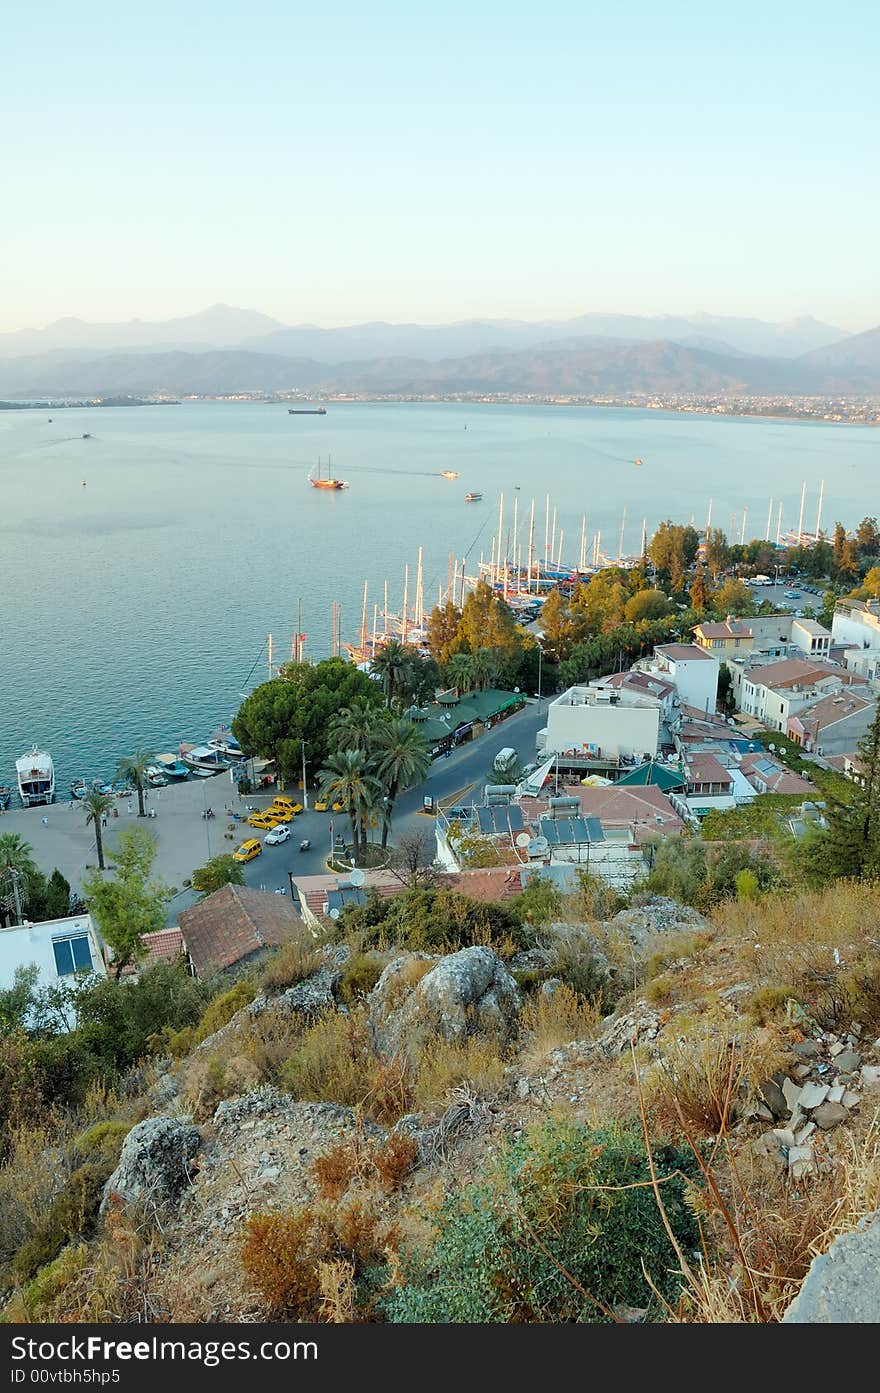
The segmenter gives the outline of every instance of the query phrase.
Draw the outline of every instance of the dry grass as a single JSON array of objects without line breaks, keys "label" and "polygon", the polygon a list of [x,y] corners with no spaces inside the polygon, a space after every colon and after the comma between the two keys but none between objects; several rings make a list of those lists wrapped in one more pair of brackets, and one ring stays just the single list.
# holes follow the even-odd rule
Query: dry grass
[{"label": "dry grass", "polygon": [[49,1115],[42,1126],[21,1126],[13,1128],[7,1140],[7,1157],[0,1170],[0,1260],[8,1260],[19,1247],[35,1233],[52,1203],[69,1178],[73,1166],[64,1146],[67,1129],[63,1119]]},{"label": "dry grass", "polygon": [[411,957],[403,961],[383,986],[383,992],[386,1005],[389,1010],[397,1009],[403,1003],[420,981],[436,964],[439,959],[433,957]]},{"label": "dry grass", "polygon": [[653,1101],[653,1115],[664,1128],[677,1129],[682,1120],[699,1135],[717,1136],[725,1133],[732,1121],[740,1095],[740,1088],[749,1073],[749,1062],[737,1040],[723,1026],[707,1023],[701,1039],[670,1044],[660,1056]]},{"label": "dry grass", "polygon": [[565,983],[559,983],[550,994],[539,990],[525,1005],[520,1014],[520,1026],[523,1033],[523,1044],[517,1056],[517,1063],[528,1071],[538,1066],[551,1051],[575,1041],[587,1040],[593,1037],[602,1020],[601,1005],[595,1001],[586,1001]]},{"label": "dry grass", "polygon": [[448,1042],[438,1038],[422,1053],[418,1062],[414,1087],[414,1097],[417,1108],[426,1108],[443,1104],[454,1089],[463,1084],[469,1084],[481,1096],[497,1096],[504,1083],[505,1061],[498,1042],[491,1038],[475,1035],[469,1037],[462,1043]]},{"label": "dry grass", "polygon": [[374,1080],[375,1061],[365,1010],[354,1006],[346,1016],[332,1012],[324,1015],[305,1031],[280,1071],[281,1082],[295,1097],[304,1101],[327,1101],[350,1106],[361,1104],[370,1093]]},{"label": "dry grass", "polygon": [[312,936],[304,931],[282,946],[268,957],[263,966],[260,976],[260,985],[267,992],[280,992],[312,976],[323,965],[323,957]]},{"label": "dry grass", "polygon": [[194,1117],[198,1120],[203,1120],[213,1115],[218,1103],[224,1099],[244,1093],[261,1080],[256,1064],[244,1054],[236,1054],[225,1058],[218,1054],[193,1056],[185,1065],[183,1077],[185,1095]]},{"label": "dry grass", "polygon": [[835,976],[839,965],[850,966],[875,955],[880,947],[880,898],[876,886],[842,881],[819,892],[801,890],[765,896],[759,903],[728,901],[713,912],[713,920],[723,929],[726,940],[735,944],[737,958],[746,975],[759,985],[803,982],[807,984]]}]

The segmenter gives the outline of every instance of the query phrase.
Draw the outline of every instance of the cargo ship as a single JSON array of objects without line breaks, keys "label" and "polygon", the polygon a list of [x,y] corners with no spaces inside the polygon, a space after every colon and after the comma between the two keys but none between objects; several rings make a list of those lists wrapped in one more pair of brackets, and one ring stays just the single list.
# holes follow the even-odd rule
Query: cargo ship
[{"label": "cargo ship", "polygon": [[322,405],[316,408],[288,408],[288,414],[295,415],[327,415],[326,408]]}]

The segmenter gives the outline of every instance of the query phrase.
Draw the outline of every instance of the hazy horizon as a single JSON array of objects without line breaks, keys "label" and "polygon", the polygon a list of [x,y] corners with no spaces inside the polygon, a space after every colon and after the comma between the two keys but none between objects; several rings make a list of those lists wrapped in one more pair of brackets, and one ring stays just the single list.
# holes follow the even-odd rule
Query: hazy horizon
[{"label": "hazy horizon", "polygon": [[560,320],[584,313],[653,315],[701,312],[785,322],[808,315],[853,334],[880,323],[880,291],[875,272],[877,90],[874,71],[880,12],[859,0],[842,17],[813,0],[769,6],[746,0],[736,13],[634,0],[624,16],[581,0],[553,0],[541,8],[496,0],[448,0],[442,11],[385,0],[366,9],[350,0],[331,0],[318,10],[298,0],[254,0],[246,11],[226,0],[204,12],[157,0],[148,13],[95,0],[74,8],[49,0],[42,8],[8,15],[0,114],[15,137],[5,149],[6,207],[0,333],[40,327],[71,316],[96,324],[185,317],[219,301],[260,310],[284,323],[342,327],[370,322],[446,324],[472,319]]}]

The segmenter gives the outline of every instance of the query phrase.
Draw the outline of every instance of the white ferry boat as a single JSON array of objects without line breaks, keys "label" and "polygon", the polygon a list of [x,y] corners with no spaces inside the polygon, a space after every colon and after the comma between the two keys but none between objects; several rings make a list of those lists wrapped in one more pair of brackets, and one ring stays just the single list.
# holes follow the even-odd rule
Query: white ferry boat
[{"label": "white ferry boat", "polygon": [[35,744],[31,751],[16,761],[16,771],[19,793],[22,804],[26,807],[33,805],[53,803],[55,794],[55,774],[53,761],[49,753],[39,750]]}]

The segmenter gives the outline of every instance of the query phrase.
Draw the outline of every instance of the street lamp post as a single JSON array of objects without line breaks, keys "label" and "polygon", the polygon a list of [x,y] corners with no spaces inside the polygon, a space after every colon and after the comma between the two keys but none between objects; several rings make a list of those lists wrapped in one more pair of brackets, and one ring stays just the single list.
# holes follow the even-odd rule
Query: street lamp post
[{"label": "street lamp post", "polygon": [[303,806],[305,810],[308,811],[307,774],[306,776],[305,741],[301,739],[302,761]]},{"label": "street lamp post", "polygon": [[538,644],[539,655],[538,676],[538,684],[537,699],[540,703],[541,697],[542,675],[542,657],[543,651],[541,645]]}]

